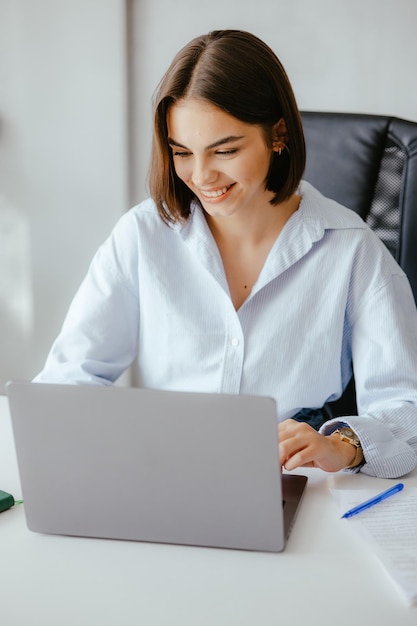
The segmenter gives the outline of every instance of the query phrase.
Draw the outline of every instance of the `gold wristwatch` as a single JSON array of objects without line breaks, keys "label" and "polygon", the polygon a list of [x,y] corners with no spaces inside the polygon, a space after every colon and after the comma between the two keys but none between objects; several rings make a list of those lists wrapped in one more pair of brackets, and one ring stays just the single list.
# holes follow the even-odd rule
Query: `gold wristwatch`
[{"label": "gold wristwatch", "polygon": [[364,458],[363,450],[359,439],[355,432],[351,428],[347,427],[343,427],[336,430],[332,434],[339,434],[340,439],[353,445],[356,449],[356,453],[354,458],[351,464],[344,469],[351,469],[355,468],[361,464]]}]

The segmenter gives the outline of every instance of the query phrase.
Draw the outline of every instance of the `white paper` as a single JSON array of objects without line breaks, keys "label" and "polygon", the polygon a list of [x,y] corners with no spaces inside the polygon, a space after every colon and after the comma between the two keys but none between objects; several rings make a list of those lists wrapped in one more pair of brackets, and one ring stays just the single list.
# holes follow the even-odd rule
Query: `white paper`
[{"label": "white paper", "polygon": [[[386,571],[397,586],[408,604],[417,603],[417,488],[410,488],[406,486],[403,490],[370,508],[350,518],[341,521],[360,534],[372,548]],[[379,492],[375,490],[354,490],[332,489],[331,493],[338,501],[341,516],[348,510],[369,499],[376,496]]]}]

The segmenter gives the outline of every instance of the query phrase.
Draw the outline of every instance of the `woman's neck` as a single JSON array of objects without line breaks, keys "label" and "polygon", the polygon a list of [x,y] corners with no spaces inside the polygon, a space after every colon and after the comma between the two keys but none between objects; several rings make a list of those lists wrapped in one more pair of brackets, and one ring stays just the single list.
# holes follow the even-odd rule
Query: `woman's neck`
[{"label": "woman's neck", "polygon": [[267,206],[254,209],[251,212],[244,215],[240,214],[224,217],[213,216],[205,214],[206,220],[215,240],[218,245],[228,245],[251,246],[255,247],[262,244],[267,240],[271,240],[275,241],[278,236],[292,214],[297,211],[300,203],[300,196],[294,194],[291,198],[277,205],[268,204]]},{"label": "woman's neck", "polygon": [[222,260],[231,298],[236,310],[243,304],[248,297],[263,267],[273,245],[289,218],[298,208],[301,197],[294,195],[286,202],[276,206],[272,206],[270,211],[260,211],[244,220],[241,216],[230,216],[226,218],[215,218],[206,215],[208,224],[218,247]]}]

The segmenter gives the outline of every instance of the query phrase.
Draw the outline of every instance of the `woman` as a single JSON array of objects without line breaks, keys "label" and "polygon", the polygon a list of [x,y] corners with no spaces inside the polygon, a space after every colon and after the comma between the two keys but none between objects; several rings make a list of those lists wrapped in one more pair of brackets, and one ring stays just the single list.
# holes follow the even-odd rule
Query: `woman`
[{"label": "woman", "polygon": [[[304,465],[331,471],[347,469],[382,477],[395,477],[413,470],[417,463],[417,314],[408,281],[385,247],[356,214],[325,198],[302,179],[305,163],[305,145],[300,117],[289,81],[276,55],[260,39],[242,31],[217,31],[193,40],[178,53],[160,84],[155,98],[154,131],[150,181],[151,198],[125,214],[97,253],[69,311],[60,334],[37,381],[111,384],[135,361],[142,386],[154,388],[263,395],[275,397],[279,416],[279,448],[281,463],[288,471]],[[354,368],[359,414],[325,422],[325,404],[339,397],[352,374]]]}]

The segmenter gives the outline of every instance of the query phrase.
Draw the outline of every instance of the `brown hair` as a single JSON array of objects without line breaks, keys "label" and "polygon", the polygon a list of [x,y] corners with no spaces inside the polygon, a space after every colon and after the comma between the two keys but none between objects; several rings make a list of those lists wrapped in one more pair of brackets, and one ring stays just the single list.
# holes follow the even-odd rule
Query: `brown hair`
[{"label": "brown hair", "polygon": [[264,42],[248,32],[236,30],[218,30],[196,38],[178,52],[161,81],[154,97],[154,129],[149,182],[150,192],[164,221],[173,223],[187,219],[190,213],[190,203],[195,197],[189,188],[176,175],[171,152],[167,139],[167,112],[171,105],[186,97],[200,99],[210,102],[243,122],[258,125],[264,129],[268,141],[272,146],[272,128],[282,117],[285,121],[288,134],[285,151],[273,157],[265,188],[274,193],[271,203],[276,204],[289,198],[297,189],[305,168],[305,145],[301,119],[292,88],[285,71],[276,55]]}]

